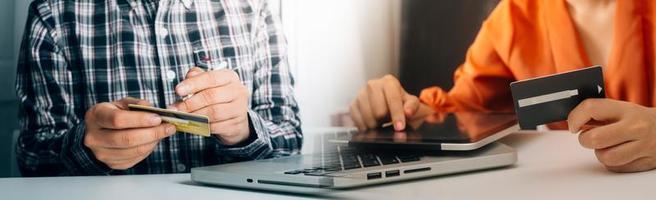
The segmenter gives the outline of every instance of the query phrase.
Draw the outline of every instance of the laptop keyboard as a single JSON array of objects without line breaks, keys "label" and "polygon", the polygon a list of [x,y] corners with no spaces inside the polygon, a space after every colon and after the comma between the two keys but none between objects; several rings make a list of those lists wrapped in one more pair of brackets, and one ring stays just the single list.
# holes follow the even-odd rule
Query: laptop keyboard
[{"label": "laptop keyboard", "polygon": [[347,144],[331,142],[330,140],[333,139],[348,140],[354,132],[352,131],[346,131],[342,132],[330,133],[322,135],[319,144],[322,147],[321,156],[316,156],[317,159],[314,166],[309,168],[292,170],[283,173],[292,175],[323,176],[333,173],[338,172],[378,166],[420,161],[420,156],[418,155],[406,153],[381,153],[362,151],[349,146]]}]

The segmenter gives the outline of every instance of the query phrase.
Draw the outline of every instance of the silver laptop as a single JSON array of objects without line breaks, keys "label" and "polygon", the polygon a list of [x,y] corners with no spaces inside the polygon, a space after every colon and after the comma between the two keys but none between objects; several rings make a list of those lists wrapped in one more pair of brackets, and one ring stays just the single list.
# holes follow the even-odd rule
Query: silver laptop
[{"label": "silver laptop", "polygon": [[191,172],[191,179],[199,183],[220,186],[298,193],[318,194],[335,190],[442,175],[509,166],[515,163],[517,159],[516,151],[508,146],[493,141],[511,133],[520,130],[512,114],[457,113],[427,121],[417,128],[406,132],[395,132],[389,128],[361,133],[353,129],[343,129],[318,135],[314,141],[315,149],[320,149],[316,154],[301,155],[193,168]]}]

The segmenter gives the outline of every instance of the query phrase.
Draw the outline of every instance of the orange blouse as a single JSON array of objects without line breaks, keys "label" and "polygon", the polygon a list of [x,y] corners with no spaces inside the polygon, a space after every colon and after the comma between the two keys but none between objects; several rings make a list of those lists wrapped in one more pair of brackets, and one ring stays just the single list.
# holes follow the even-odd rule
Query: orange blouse
[{"label": "orange blouse", "polygon": [[[588,59],[574,24],[568,12],[568,6],[565,0],[503,0],[483,24],[481,29],[467,53],[465,62],[454,72],[455,85],[448,93],[438,87],[425,88],[420,95],[420,99],[438,112],[471,111],[513,111],[513,103],[509,87],[509,82],[587,67],[593,65]],[[656,106],[654,74],[656,53],[654,50],[656,39],[655,29],[656,25],[656,1],[648,0],[617,0],[616,5],[615,21],[611,53],[609,57],[608,66],[603,66],[607,97],[631,102],[650,107]]]}]

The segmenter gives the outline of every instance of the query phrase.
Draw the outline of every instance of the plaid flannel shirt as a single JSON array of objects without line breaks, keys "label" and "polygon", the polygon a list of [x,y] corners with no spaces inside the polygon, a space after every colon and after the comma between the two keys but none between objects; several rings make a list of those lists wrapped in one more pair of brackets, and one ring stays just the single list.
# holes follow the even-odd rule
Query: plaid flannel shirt
[{"label": "plaid flannel shirt", "polygon": [[[293,81],[286,57],[286,43],[277,18],[270,12],[266,0],[113,0],[35,0],[30,7],[19,59],[16,86],[21,108],[20,121],[21,132],[16,151],[21,171],[26,176],[178,173],[189,172],[192,167],[286,155],[299,152],[302,144],[298,107],[293,95]],[[158,107],[164,107],[182,99],[174,93],[174,88],[189,69],[197,65],[199,55],[204,56],[203,60],[210,68],[227,67],[236,70],[242,82],[251,92],[248,113],[252,136],[246,143],[238,146],[224,146],[214,137],[201,137],[180,132],[161,141],[146,159],[128,170],[112,170],[97,160],[83,143],[85,130],[84,117],[86,110],[100,102],[110,102],[126,97],[146,99]]]}]

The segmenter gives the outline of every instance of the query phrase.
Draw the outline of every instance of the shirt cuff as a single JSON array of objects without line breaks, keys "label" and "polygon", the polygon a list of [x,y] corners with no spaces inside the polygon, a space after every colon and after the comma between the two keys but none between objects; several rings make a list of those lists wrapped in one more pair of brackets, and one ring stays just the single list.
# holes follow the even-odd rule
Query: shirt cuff
[{"label": "shirt cuff", "polygon": [[273,148],[272,147],[270,139],[268,130],[264,123],[263,119],[255,112],[251,110],[248,111],[249,123],[249,127],[251,136],[244,142],[237,145],[230,146],[221,144],[218,138],[215,138],[220,147],[217,150],[220,156],[221,155],[232,157],[252,159],[259,159],[264,158],[271,154]]},{"label": "shirt cuff", "polygon": [[69,133],[65,134],[62,146],[61,158],[63,163],[71,174],[72,175],[109,175],[112,170],[103,163],[96,159],[93,153],[84,145],[85,127],[83,120],[80,124],[69,130]]}]

